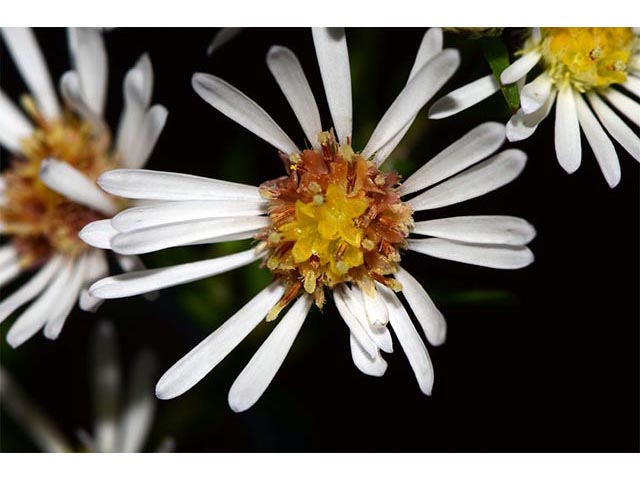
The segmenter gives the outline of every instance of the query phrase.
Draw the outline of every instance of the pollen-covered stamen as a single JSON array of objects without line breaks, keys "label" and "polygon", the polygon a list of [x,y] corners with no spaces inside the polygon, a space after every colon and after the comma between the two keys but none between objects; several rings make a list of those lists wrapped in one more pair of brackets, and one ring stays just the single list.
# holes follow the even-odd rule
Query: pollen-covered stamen
[{"label": "pollen-covered stamen", "polygon": [[289,285],[289,291],[269,316],[270,320],[302,290],[314,296],[315,303],[320,307],[324,304],[324,289],[345,282],[355,282],[368,291],[376,280],[398,290],[399,286],[389,275],[394,274],[400,259],[400,250],[406,247],[405,239],[413,222],[411,208],[402,203],[395,189],[398,179],[397,173],[382,173],[374,164],[352,150],[351,145],[339,145],[332,132],[323,132],[319,137],[321,151],[308,149],[283,158],[288,175],[261,185],[261,194],[270,200],[269,213],[272,224],[257,237],[265,241],[270,252],[265,262],[266,266]]},{"label": "pollen-covered stamen", "polygon": [[46,120],[38,111],[32,99],[26,95],[22,100],[23,107],[30,114],[36,126],[31,136],[22,140],[22,151],[24,156],[12,159],[9,169],[3,172],[3,178],[6,184],[3,203],[0,207],[0,221],[3,225],[3,232],[12,236],[12,241],[20,253],[21,261],[24,267],[43,261],[53,252],[60,252],[69,255],[78,255],[89,247],[79,239],[78,233],[86,224],[105,217],[101,213],[71,201],[51,189],[40,180],[39,174],[42,161],[48,158],[54,158],[68,163],[91,179],[95,179],[103,172],[115,166],[115,159],[109,155],[110,140],[108,132],[103,131],[97,136],[88,124],[70,111],[65,111],[60,119]]},{"label": "pollen-covered stamen", "polygon": [[565,27],[561,28],[542,28],[542,42],[532,48],[539,48],[542,54],[548,74],[557,85],[561,85],[569,81],[574,88],[582,92],[595,88],[600,88],[615,84],[625,83],[627,76],[627,66],[634,52],[638,48],[637,41],[631,28],[620,27],[612,28],[591,27],[587,28]]}]

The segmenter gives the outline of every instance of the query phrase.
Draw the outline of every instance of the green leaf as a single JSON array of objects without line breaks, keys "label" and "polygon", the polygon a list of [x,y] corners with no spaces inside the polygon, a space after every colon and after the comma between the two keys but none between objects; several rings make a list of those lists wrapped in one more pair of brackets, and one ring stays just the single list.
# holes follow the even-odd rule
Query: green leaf
[{"label": "green leaf", "polygon": [[502,85],[500,81],[500,75],[510,64],[508,48],[500,37],[485,37],[480,40],[482,45],[485,57],[495,77],[501,85],[501,90],[513,114],[520,108],[520,103],[519,92],[516,84],[506,85]]}]

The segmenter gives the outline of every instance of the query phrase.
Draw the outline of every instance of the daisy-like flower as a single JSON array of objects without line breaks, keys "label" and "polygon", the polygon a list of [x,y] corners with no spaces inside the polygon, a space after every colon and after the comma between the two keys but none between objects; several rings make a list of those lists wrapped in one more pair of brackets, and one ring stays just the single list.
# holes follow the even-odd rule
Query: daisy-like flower
[{"label": "daisy-like flower", "polygon": [[318,107],[298,59],[291,50],[275,45],[267,54],[267,64],[304,130],[310,146],[300,150],[261,107],[222,79],[203,73],[193,77],[194,90],[211,105],[277,148],[286,174],[256,187],[174,173],[116,169],[101,176],[98,182],[107,192],[129,198],[158,200],[165,203],[126,210],[112,219],[113,232],[100,240],[119,253],[138,254],[181,245],[256,238],[256,248],[219,258],[115,276],[96,282],[89,290],[100,299],[130,296],[215,275],[258,261],[272,272],[275,280],[163,375],[155,389],[160,399],[174,398],[191,388],[232,351],[264,319],[274,321],[285,307],[292,305],[231,387],[228,403],[236,413],[250,408],[264,392],[281,365],[314,302],[321,309],[330,292],[349,330],[352,356],[356,367],[367,375],[383,376],[387,365],[380,352],[392,353],[391,325],[408,358],[422,392],[431,394],[434,376],[428,352],[397,292],[402,292],[430,343],[437,345],[445,341],[445,320],[416,279],[400,265],[402,251],[406,248],[432,256],[496,268],[521,268],[534,259],[526,245],[534,236],[533,227],[519,218],[494,216],[462,217],[414,222],[413,213],[462,202],[507,184],[521,172],[527,158],[520,150],[508,150],[481,161],[498,149],[505,139],[503,124],[484,123],[439,154],[400,185],[398,174],[379,170],[411,125],[418,112],[452,75],[460,62],[457,50],[442,50],[442,31],[434,28],[425,34],[407,83],[377,126],[364,150],[356,151],[352,145],[352,109],[349,58],[343,29],[313,29],[313,39],[335,131],[322,129]]},{"label": "daisy-like flower", "polygon": [[[97,187],[95,180],[105,171],[119,167],[142,167],[146,162],[166,121],[167,110],[159,105],[150,107],[153,79],[151,62],[145,53],[124,79],[125,104],[114,143],[103,116],[107,89],[108,65],[102,33],[96,29],[81,28],[68,30],[72,69],[61,76],[60,85],[63,105],[58,101],[42,54],[32,31],[25,28],[5,28],[2,34],[10,53],[30,92],[20,100],[30,120],[0,90],[0,143],[11,152],[10,166],[0,174],[0,233],[9,240],[0,248],[0,287],[26,272],[34,273],[29,280],[0,302],[0,322],[21,307],[33,300],[8,331],[7,342],[16,348],[43,327],[46,338],[56,339],[77,299],[82,309],[95,310],[102,301],[89,295],[86,287],[109,272],[104,251],[90,247],[78,237],[78,232],[90,222],[110,217],[128,205],[123,200],[112,198]],[[138,258],[116,256],[123,269],[141,268]]]},{"label": "daisy-like flower", "polygon": [[[582,28],[572,27],[567,28],[534,28],[530,30],[519,59],[503,71],[500,79],[503,84],[521,83],[521,108],[512,116],[507,125],[507,137],[511,142],[529,138],[540,124],[549,114],[555,102],[555,150],[560,165],[569,173],[576,171],[582,162],[580,128],[583,131],[609,186],[614,188],[621,180],[621,170],[617,154],[611,136],[634,158],[640,162],[640,139],[611,106],[640,128],[640,28]],[[429,113],[430,118],[438,119],[452,115],[481,101],[499,90],[500,85],[493,75],[488,75],[450,93],[433,104]],[[538,64],[543,70],[533,81],[525,84],[527,76]]]},{"label": "daisy-like flower", "polygon": [[[118,452],[139,452],[143,450],[152,427],[156,408],[156,401],[153,391],[153,379],[158,366],[155,355],[150,350],[143,350],[134,358],[125,398],[121,398],[122,373],[119,361],[118,345],[113,324],[107,321],[102,321],[96,326],[90,347],[90,358],[94,421],[93,436],[83,430],[78,430],[79,449],[74,446],[77,442],[68,439],[59,429],[51,418],[27,396],[4,368],[0,365],[0,405],[25,431],[42,451],[58,453],[84,451],[101,453]],[[173,440],[167,437],[161,444],[158,450],[166,451],[173,449]]]}]

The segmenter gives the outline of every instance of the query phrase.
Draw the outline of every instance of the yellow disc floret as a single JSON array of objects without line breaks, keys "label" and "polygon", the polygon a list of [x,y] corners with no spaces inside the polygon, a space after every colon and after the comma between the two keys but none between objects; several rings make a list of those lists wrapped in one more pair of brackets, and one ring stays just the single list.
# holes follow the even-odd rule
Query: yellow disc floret
[{"label": "yellow disc floret", "polygon": [[586,91],[592,88],[602,88],[614,84],[625,83],[627,76],[627,66],[636,46],[637,40],[634,35],[631,28],[620,27],[612,28],[591,27],[587,28],[565,27],[561,28],[542,28],[541,52],[549,74],[556,84],[560,85],[566,82],[571,82],[572,86],[582,92]]}]

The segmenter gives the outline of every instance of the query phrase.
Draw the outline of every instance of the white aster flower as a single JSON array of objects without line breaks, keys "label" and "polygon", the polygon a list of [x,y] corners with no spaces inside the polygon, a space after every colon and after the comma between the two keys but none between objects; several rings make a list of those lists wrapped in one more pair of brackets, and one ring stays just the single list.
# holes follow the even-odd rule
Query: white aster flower
[{"label": "white aster flower", "polygon": [[[108,72],[107,57],[101,31],[88,28],[68,29],[68,39],[73,68],[60,78],[60,91],[65,105],[60,105],[43,57],[32,31],[26,28],[4,28],[2,34],[10,53],[30,92],[21,99],[30,121],[0,89],[0,142],[12,155],[10,166],[0,174],[0,233],[10,241],[0,247],[0,287],[26,272],[36,271],[29,280],[0,302],[0,323],[22,306],[33,300],[8,331],[7,342],[16,348],[43,327],[46,338],[56,339],[77,299],[82,309],[94,311],[102,301],[88,294],[86,286],[109,273],[104,251],[89,247],[77,237],[80,229],[94,220],[108,218],[125,207],[126,203],[107,195],[94,182],[103,171],[119,167],[141,168],[146,162],[166,121],[167,111],[161,105],[150,106],[153,81],[151,62],[145,53],[124,79],[125,103],[114,145],[103,116],[106,97]],[[124,270],[142,268],[138,258],[117,256],[118,260]],[[109,220],[96,223],[98,229],[109,228]]]},{"label": "white aster flower", "polygon": [[[582,162],[580,128],[583,131],[609,186],[614,188],[621,180],[621,170],[617,154],[611,136],[634,158],[640,162],[640,138],[622,119],[612,106],[640,128],[640,29],[624,28],[532,28],[525,42],[520,58],[502,72],[500,81],[504,84],[521,83],[521,108],[512,116],[507,125],[507,138],[511,141],[523,140],[531,136],[555,105],[555,148],[559,164],[569,173],[576,171]],[[476,104],[499,90],[500,85],[493,75],[488,75],[450,93],[433,104],[429,113],[430,118],[444,118]],[[525,84],[527,76],[539,64],[543,71],[532,81]]]},{"label": "white aster flower", "polygon": [[[156,408],[156,401],[153,391],[153,381],[157,368],[157,358],[148,350],[142,351],[134,358],[125,398],[121,395],[122,372],[118,357],[118,347],[113,324],[107,321],[101,321],[96,327],[92,340],[90,351],[91,380],[92,386],[94,423],[92,435],[83,430],[78,431],[78,436],[82,445],[80,450],[103,453],[114,452],[142,452],[152,427]],[[62,433],[51,418],[27,396],[4,368],[0,365],[0,405],[25,431],[42,451],[58,453],[71,452],[77,450],[72,446],[78,442],[71,441]],[[173,441],[169,437],[160,445],[160,450],[172,449]]]},{"label": "white aster flower", "polygon": [[89,291],[99,298],[126,297],[196,280],[262,260],[262,265],[273,272],[275,280],[164,374],[155,388],[160,399],[174,398],[191,388],[231,352],[263,319],[274,320],[289,303],[293,304],[230,388],[229,404],[236,413],[250,408],[264,392],[281,366],[313,303],[322,308],[328,290],[349,330],[353,362],[364,374],[383,376],[387,365],[380,352],[392,353],[391,325],[408,358],[422,392],[430,394],[435,376],[427,350],[397,293],[401,290],[430,343],[437,346],[445,340],[446,322],[418,281],[400,265],[400,252],[406,248],[432,256],[496,268],[523,268],[534,258],[526,244],[534,237],[534,229],[522,219],[502,216],[462,217],[413,222],[413,213],[451,205],[489,192],[515,179],[525,165],[526,157],[520,150],[507,150],[490,157],[506,139],[503,124],[484,123],[439,154],[399,186],[398,174],[378,170],[412,124],[418,112],[452,75],[460,62],[457,50],[442,50],[442,31],[434,28],[425,34],[407,83],[379,123],[365,148],[358,154],[351,146],[352,127],[351,84],[346,38],[342,29],[313,29],[313,38],[335,132],[322,129],[318,107],[298,59],[290,49],[274,45],[267,54],[267,64],[304,130],[311,147],[300,150],[265,111],[238,90],[216,76],[198,73],[193,78],[194,88],[208,103],[277,148],[287,174],[256,187],[175,173],[119,169],[102,175],[98,182],[105,191],[128,198],[165,202],[127,210],[112,218],[113,233],[104,236],[116,253],[138,254],[176,246],[252,238],[259,242],[255,248],[224,257],[115,276],[96,282]]}]

